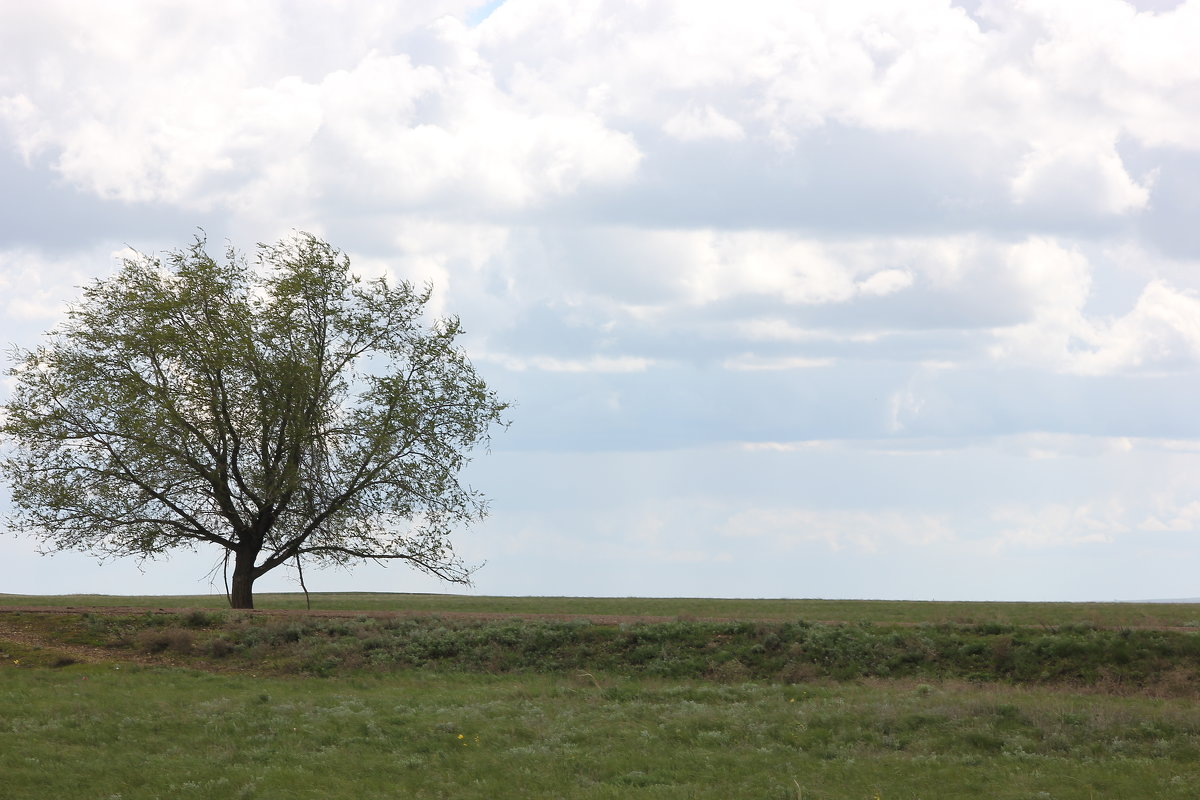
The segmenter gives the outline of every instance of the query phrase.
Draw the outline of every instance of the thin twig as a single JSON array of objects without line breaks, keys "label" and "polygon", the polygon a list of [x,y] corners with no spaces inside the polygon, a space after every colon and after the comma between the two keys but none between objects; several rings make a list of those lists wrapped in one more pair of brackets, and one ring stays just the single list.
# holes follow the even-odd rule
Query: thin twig
[{"label": "thin twig", "polygon": [[304,592],[306,599],[306,605],[307,609],[311,610],[311,604],[308,590],[304,581],[300,555],[297,552],[296,557],[296,563],[299,579],[300,586]]}]

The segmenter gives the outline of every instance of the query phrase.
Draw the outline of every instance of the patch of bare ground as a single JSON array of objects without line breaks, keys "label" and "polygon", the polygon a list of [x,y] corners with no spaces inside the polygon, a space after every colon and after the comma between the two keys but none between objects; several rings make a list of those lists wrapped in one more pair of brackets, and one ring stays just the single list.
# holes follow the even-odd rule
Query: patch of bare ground
[{"label": "patch of bare ground", "polygon": [[[143,649],[97,646],[64,641],[50,632],[39,628],[16,614],[0,611],[0,658],[11,661],[11,654],[5,649],[15,647],[36,655],[39,663],[55,667],[60,667],[78,663],[88,664],[122,662],[146,665],[179,665],[183,663],[169,653],[147,652]],[[84,610],[77,610],[70,613],[81,614]],[[7,611],[18,611],[21,609],[7,609]]]},{"label": "patch of bare ground", "polygon": [[[80,662],[87,663],[109,662],[114,660],[112,652],[100,647],[62,643],[53,639],[29,625],[20,623],[10,615],[4,614],[0,616],[0,656],[8,661],[11,654],[6,651],[6,645],[16,645],[25,650],[44,651],[48,662],[56,667]],[[130,658],[123,658],[120,660],[133,660]]]}]

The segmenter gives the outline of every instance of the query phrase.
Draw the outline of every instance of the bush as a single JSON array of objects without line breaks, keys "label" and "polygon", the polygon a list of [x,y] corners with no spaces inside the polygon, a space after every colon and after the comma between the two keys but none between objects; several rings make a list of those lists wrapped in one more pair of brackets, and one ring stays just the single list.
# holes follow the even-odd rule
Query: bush
[{"label": "bush", "polygon": [[153,628],[142,631],[138,638],[138,643],[142,650],[148,653],[161,653],[169,650],[182,654],[188,654],[192,652],[194,644],[194,638],[191,631],[175,628],[166,628],[158,629]]},{"label": "bush", "polygon": [[205,628],[221,624],[224,620],[224,615],[220,613],[210,613],[199,609],[191,611],[183,617],[183,623],[186,627],[193,628]]},{"label": "bush", "polygon": [[226,638],[222,637],[211,640],[208,644],[208,650],[210,655],[215,658],[223,658],[231,654],[237,649],[235,645]]}]

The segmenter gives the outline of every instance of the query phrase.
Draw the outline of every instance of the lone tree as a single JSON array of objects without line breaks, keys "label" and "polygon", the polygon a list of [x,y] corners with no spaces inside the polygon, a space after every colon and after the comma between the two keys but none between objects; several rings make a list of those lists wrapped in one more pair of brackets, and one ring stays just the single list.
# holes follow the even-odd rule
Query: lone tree
[{"label": "lone tree", "polygon": [[1,463],[13,488],[13,528],[41,538],[44,550],[83,550],[106,556],[154,557],[180,547],[223,547],[224,564],[233,563],[230,603],[235,608],[252,608],[254,580],[285,563],[345,564],[360,559],[397,559],[451,582],[467,583],[472,570],[456,557],[447,539],[453,528],[482,518],[486,503],[458,478],[472,448],[484,442],[505,410],[455,342],[462,330],[456,317],[423,323],[430,289],[353,277],[346,256],[312,235],[300,234],[272,245],[259,245],[253,265],[230,247],[220,263],[207,255],[203,238],[160,259],[142,255],[125,260],[117,275],[88,285],[63,322],[37,349],[15,351],[9,375],[16,380],[0,429],[13,446]]}]

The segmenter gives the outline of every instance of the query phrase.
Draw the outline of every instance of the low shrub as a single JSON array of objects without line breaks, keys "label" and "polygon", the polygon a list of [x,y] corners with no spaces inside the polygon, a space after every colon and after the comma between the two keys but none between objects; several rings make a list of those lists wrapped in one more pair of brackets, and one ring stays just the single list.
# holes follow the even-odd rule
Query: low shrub
[{"label": "low shrub", "polygon": [[215,658],[221,659],[226,657],[235,652],[238,648],[234,644],[224,637],[218,637],[209,641],[207,647],[209,655]]},{"label": "low shrub", "polygon": [[727,682],[756,681],[803,683],[821,680],[904,679],[929,682],[947,680],[1119,688],[1123,691],[1151,686],[1182,695],[1200,688],[1200,632],[1102,628],[1088,624],[1062,627],[960,624],[901,626],[794,622],[758,623],[673,620],[668,622],[609,625],[576,621],[500,619],[478,620],[430,617],[340,618],[227,615],[219,619],[187,615],[81,616],[72,623],[58,614],[50,622],[63,641],[227,660],[282,674],[331,675],[359,670],[380,672],[414,668],[491,673],[585,673]]},{"label": "low shrub", "polygon": [[203,610],[197,609],[189,612],[183,617],[182,623],[189,628],[200,629],[207,628],[219,625],[223,623],[225,619],[225,615],[218,612],[207,612]]},{"label": "low shrub", "polygon": [[177,628],[149,628],[141,632],[136,639],[142,651],[153,654],[171,651],[181,654],[189,654],[193,651],[194,643],[194,636],[191,631]]}]

